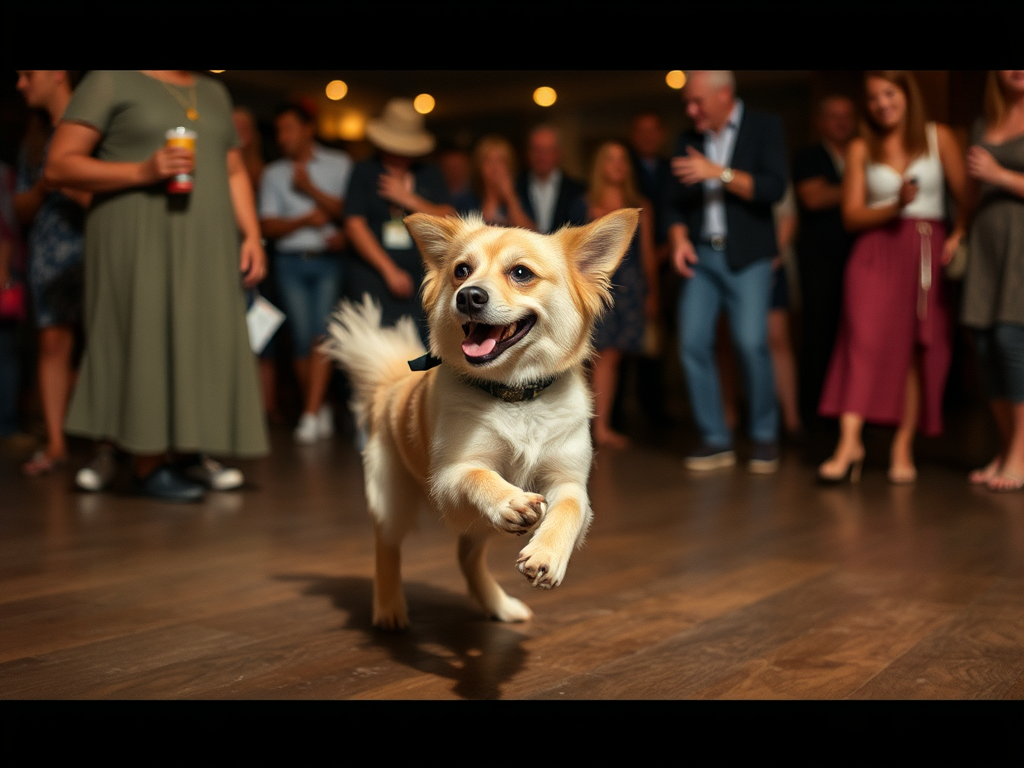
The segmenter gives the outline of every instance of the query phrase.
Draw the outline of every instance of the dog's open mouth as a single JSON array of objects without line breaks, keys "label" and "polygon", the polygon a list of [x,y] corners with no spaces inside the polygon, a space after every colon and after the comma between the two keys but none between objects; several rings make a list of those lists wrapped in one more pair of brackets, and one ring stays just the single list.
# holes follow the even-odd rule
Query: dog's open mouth
[{"label": "dog's open mouth", "polygon": [[466,336],[461,346],[469,364],[477,365],[492,361],[527,335],[537,320],[536,314],[530,314],[515,322],[505,326],[485,324],[471,321],[462,326]]}]

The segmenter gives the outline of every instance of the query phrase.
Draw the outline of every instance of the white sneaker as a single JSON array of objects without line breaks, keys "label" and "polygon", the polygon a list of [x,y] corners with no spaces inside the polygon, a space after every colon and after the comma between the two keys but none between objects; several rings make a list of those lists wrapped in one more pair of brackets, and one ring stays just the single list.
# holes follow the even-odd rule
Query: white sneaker
[{"label": "white sneaker", "polygon": [[244,484],[244,476],[240,469],[226,467],[219,462],[203,454],[197,463],[186,468],[183,473],[187,478],[203,484],[211,489],[220,491],[237,489]]},{"label": "white sneaker", "polygon": [[300,444],[309,445],[314,443],[319,439],[320,433],[318,414],[303,413],[293,434],[295,442]]},{"label": "white sneaker", "polygon": [[117,472],[117,460],[113,449],[108,446],[104,446],[98,452],[91,462],[76,473],[75,482],[79,489],[95,492],[102,490],[110,484]]},{"label": "white sneaker", "polygon": [[318,431],[319,437],[326,439],[331,438],[334,434],[335,429],[334,424],[334,415],[332,407],[328,404],[323,404],[317,413]]}]

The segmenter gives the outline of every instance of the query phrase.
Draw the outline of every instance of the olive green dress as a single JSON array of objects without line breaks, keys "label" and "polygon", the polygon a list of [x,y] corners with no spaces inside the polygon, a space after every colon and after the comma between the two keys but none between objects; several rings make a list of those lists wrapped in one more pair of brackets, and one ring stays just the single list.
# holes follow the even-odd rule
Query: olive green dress
[{"label": "olive green dress", "polygon": [[[962,318],[965,325],[980,329],[989,328],[998,323],[1024,324],[1024,200],[1003,188],[986,183],[980,183],[978,205],[970,228],[969,257],[964,282]],[[975,125],[972,134],[972,144],[977,144],[988,150],[1000,165],[1013,172],[1024,173],[1024,135],[1013,136],[999,145],[984,141],[985,123],[980,119]]]},{"label": "olive green dress", "polygon": [[86,309],[86,350],[66,423],[67,432],[112,441],[133,454],[153,454],[171,451],[250,456],[266,455],[268,444],[256,369],[245,320],[245,299],[239,267],[240,239],[228,183],[226,152],[239,144],[231,118],[232,103],[222,83],[196,75],[195,105],[200,117],[189,121],[185,107],[191,104],[190,88],[174,87],[136,71],[92,71],[77,87],[63,119],[92,125],[103,134],[94,155],[104,161],[144,161],[165,143],[165,131],[184,125],[197,133],[193,192],[186,195],[168,195],[165,183],[95,196],[85,226]]}]

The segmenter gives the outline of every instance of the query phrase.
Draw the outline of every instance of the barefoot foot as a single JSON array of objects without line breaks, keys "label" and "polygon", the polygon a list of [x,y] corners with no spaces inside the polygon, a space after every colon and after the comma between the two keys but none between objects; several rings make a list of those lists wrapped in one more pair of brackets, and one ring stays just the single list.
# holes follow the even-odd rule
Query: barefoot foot
[{"label": "barefoot foot", "polygon": [[970,483],[974,485],[986,485],[999,474],[1002,468],[1003,458],[998,456],[986,465],[971,472],[968,477]]}]

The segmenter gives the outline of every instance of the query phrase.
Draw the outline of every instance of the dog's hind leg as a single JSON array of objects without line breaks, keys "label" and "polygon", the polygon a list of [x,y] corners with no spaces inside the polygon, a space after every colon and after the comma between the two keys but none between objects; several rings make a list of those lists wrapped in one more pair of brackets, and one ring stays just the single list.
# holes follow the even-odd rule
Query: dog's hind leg
[{"label": "dog's hind leg", "polygon": [[376,561],[373,608],[373,625],[385,629],[405,629],[409,624],[406,604],[401,584],[400,549],[403,540],[413,526],[418,506],[421,500],[417,483],[400,464],[394,455],[388,456],[384,441],[377,437],[371,437],[364,454],[368,507],[375,524],[376,544]]},{"label": "dog's hind leg", "polygon": [[373,616],[373,626],[385,629],[403,629],[409,626],[407,608],[401,584],[400,563],[400,541],[395,543],[378,528],[376,538],[376,567],[374,585]]},{"label": "dog's hind leg", "polygon": [[466,579],[471,593],[477,600],[493,617],[506,622],[516,622],[529,620],[533,615],[531,610],[521,601],[508,595],[495,580],[486,565],[486,547],[490,532],[460,534],[458,542],[458,554],[460,566]]}]

